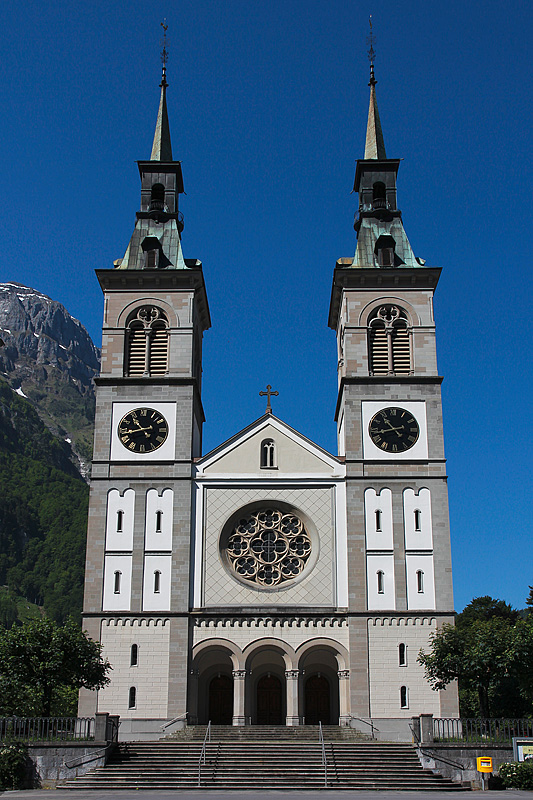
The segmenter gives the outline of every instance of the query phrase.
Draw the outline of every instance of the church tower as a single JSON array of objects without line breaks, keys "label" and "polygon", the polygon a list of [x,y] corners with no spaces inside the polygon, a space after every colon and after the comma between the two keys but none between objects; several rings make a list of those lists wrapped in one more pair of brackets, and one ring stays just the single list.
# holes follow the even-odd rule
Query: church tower
[{"label": "church tower", "polygon": [[437,368],[433,296],[441,272],[415,256],[405,232],[397,200],[396,183],[400,159],[387,158],[377,103],[372,48],[371,53],[370,100],[364,158],[357,161],[354,189],[360,199],[354,227],[358,235],[355,257],[338,259],[334,274],[329,323],[336,332],[338,348],[338,398],[336,414],[339,454],[345,460],[346,478],[350,636],[351,714],[360,717],[396,717],[422,705],[436,716],[457,716],[456,688],[429,695],[421,671],[413,671],[419,650],[428,645],[428,634],[443,622],[454,622],[446,473],[443,438],[440,377]]},{"label": "church tower", "polygon": [[136,214],[135,229],[123,258],[114,262],[114,268],[96,270],[104,296],[104,313],[101,373],[97,381],[97,398],[88,533],[83,626],[93,638],[102,642],[113,669],[111,686],[98,693],[81,691],[80,714],[91,715],[97,710],[121,714],[123,735],[128,735],[128,717],[169,719],[185,710],[187,686],[190,539],[193,459],[200,455],[203,419],[201,392],[203,332],[211,326],[201,261],[183,258],[181,239],[184,218],[178,208],[179,195],[184,192],[181,162],[173,158],[167,108],[166,51],[164,47],[160,102],[150,159],[138,162],[141,184],[140,210]]}]

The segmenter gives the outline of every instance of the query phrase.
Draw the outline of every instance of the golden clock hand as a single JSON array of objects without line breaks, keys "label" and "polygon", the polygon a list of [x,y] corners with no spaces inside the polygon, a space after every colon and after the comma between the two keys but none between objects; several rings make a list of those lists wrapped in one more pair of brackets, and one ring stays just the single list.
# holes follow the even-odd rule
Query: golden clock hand
[{"label": "golden clock hand", "polygon": [[139,433],[140,432],[144,432],[148,431],[153,430],[153,426],[150,426],[146,428],[143,428],[139,426],[139,428],[135,429],[125,430],[127,431],[121,431],[122,435]]}]

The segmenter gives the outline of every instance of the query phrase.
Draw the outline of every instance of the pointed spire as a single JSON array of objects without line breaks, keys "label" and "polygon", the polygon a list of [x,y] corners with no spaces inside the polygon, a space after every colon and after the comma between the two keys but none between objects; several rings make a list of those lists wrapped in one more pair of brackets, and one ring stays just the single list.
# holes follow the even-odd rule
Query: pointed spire
[{"label": "pointed spire", "polygon": [[168,55],[166,33],[168,26],[165,21],[161,24],[164,30],[162,53],[161,52],[162,67],[161,94],[156,125],[150,161],[157,161],[168,162],[172,161],[172,153],[169,122],[168,117],[166,99],[166,90],[168,86],[166,79],[166,66],[168,59]]},{"label": "pointed spire", "polygon": [[370,34],[367,40],[369,44],[368,56],[370,61],[370,80],[368,85],[370,86],[370,99],[366,138],[364,160],[372,159],[381,160],[386,159],[386,154],[382,129],[378,111],[375,87],[377,82],[374,73],[374,60],[375,54],[374,45],[375,39],[372,28],[372,18],[371,15],[369,19],[370,27]]}]

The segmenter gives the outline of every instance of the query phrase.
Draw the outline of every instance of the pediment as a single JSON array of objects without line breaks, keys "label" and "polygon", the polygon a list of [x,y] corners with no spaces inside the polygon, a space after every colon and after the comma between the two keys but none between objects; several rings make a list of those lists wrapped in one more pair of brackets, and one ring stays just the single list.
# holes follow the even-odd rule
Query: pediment
[{"label": "pediment", "polygon": [[[339,460],[271,414],[267,414],[229,440],[207,454],[196,463],[198,477],[250,477],[274,480],[289,477],[341,477],[344,473],[344,466]],[[273,440],[275,448],[275,467],[261,468],[261,445],[266,440]]]}]

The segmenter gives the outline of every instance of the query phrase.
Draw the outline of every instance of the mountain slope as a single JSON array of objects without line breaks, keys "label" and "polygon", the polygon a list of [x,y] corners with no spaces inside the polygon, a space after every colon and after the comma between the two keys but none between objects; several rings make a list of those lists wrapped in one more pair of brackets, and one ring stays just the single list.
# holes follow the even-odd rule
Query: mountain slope
[{"label": "mountain slope", "polygon": [[0,283],[0,337],[4,344],[0,348],[0,372],[12,389],[31,403],[47,426],[54,434],[72,446],[70,457],[84,477],[88,474],[92,450],[95,397],[93,379],[99,370],[99,354],[85,328],[67,312],[62,305],[36,290],[14,282]]}]

